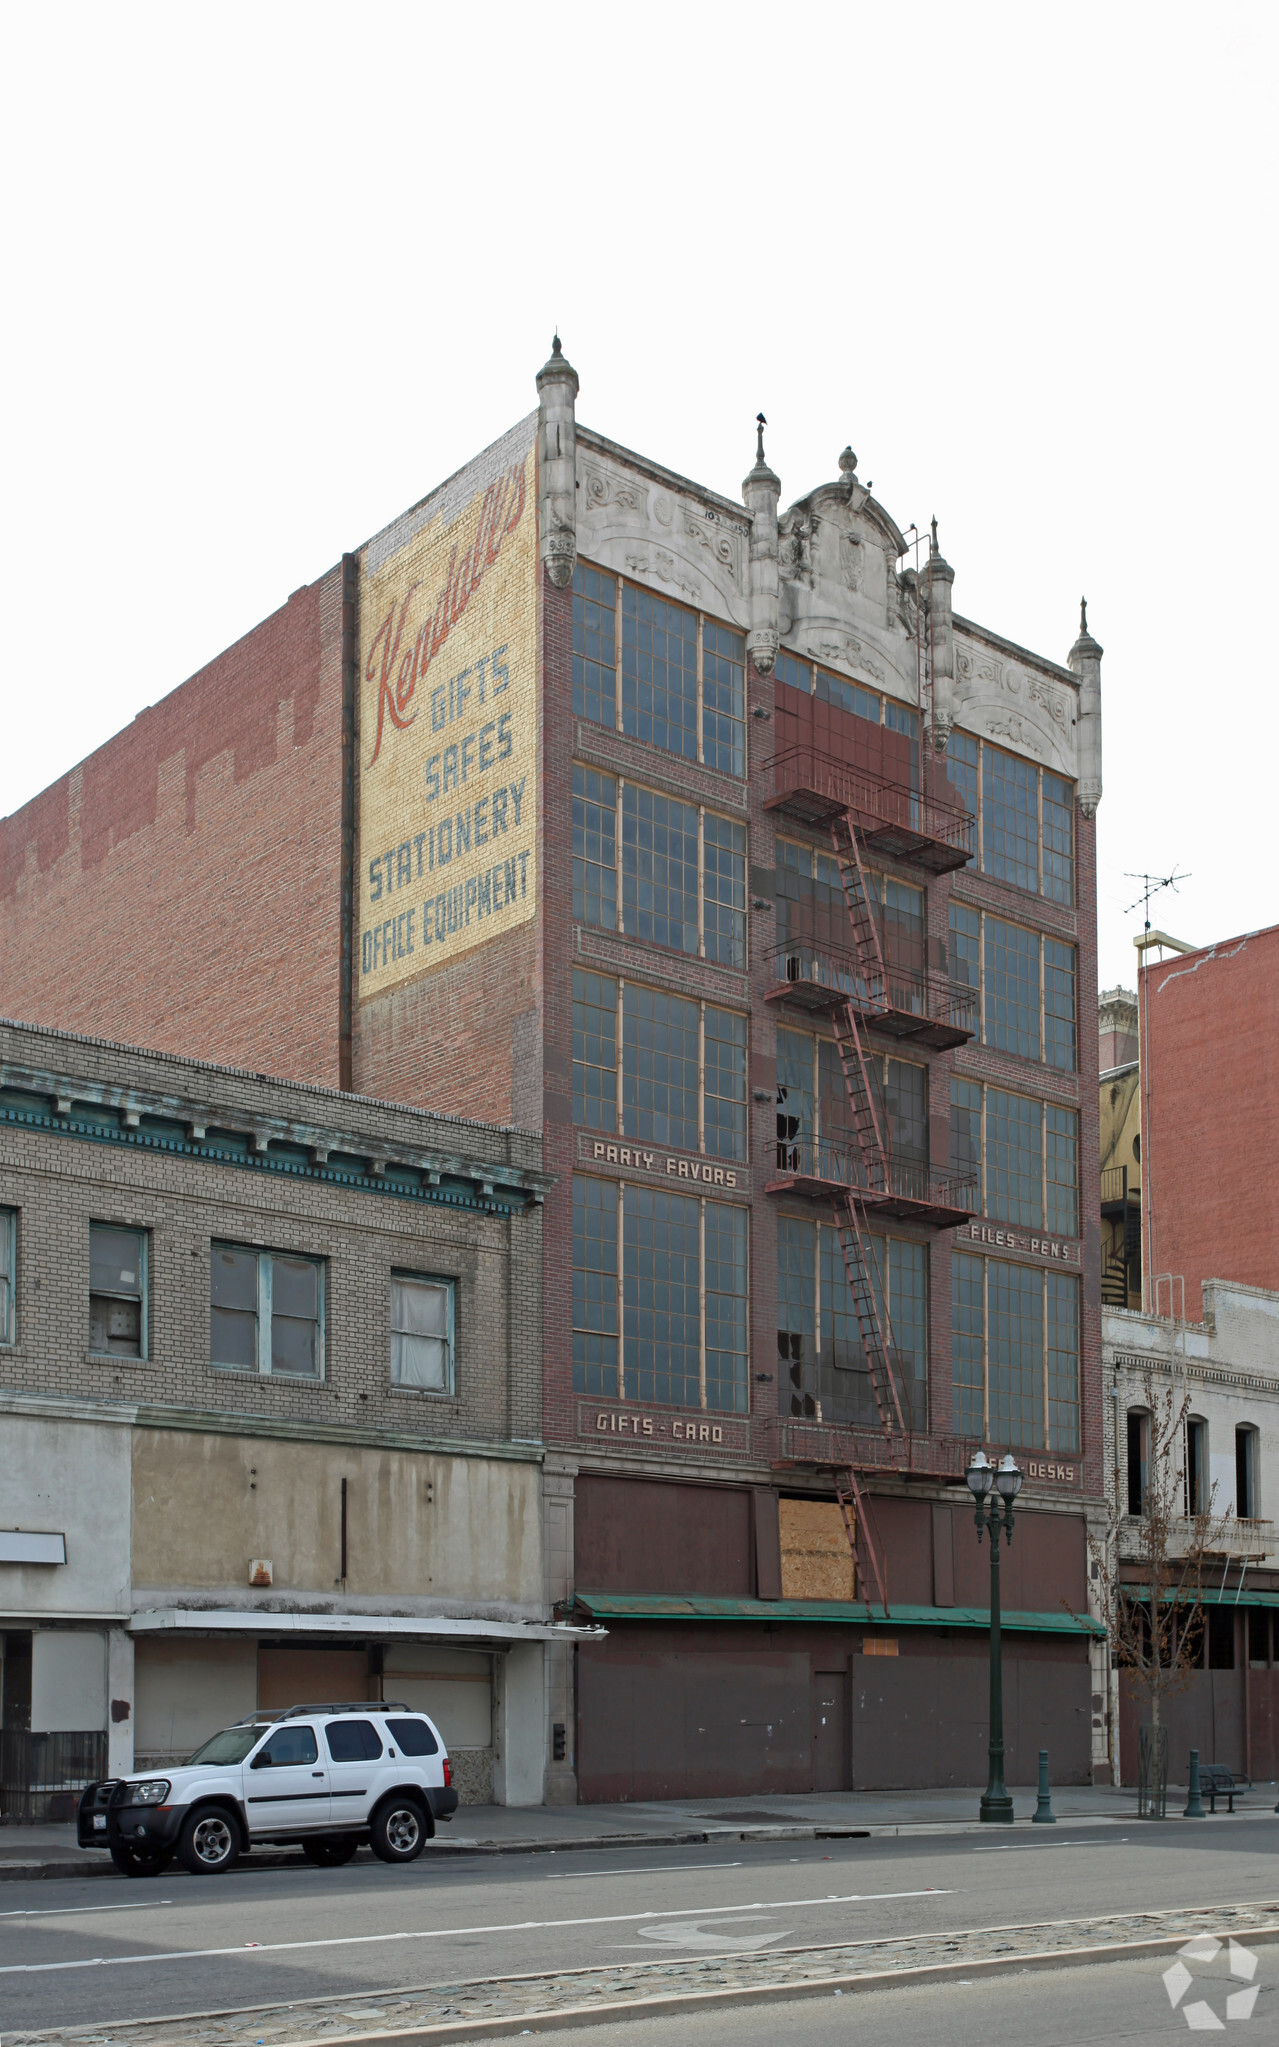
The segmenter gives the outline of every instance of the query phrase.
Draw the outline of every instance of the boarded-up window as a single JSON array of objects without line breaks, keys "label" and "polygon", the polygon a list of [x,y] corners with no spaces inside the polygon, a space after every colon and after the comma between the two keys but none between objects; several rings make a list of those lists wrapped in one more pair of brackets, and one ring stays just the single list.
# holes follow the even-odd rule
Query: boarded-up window
[{"label": "boarded-up window", "polygon": [[783,1598],[850,1601],[856,1597],[854,1559],[839,1504],[820,1501],[782,1499],[779,1503],[779,1520]]}]

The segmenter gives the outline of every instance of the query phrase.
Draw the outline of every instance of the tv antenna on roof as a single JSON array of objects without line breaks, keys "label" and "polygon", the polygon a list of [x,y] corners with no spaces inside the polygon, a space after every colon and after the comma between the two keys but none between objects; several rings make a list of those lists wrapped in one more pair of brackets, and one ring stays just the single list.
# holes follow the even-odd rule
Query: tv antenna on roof
[{"label": "tv antenna on roof", "polygon": [[1149,913],[1150,898],[1166,888],[1170,888],[1176,893],[1179,881],[1191,878],[1190,874],[1179,874],[1174,866],[1173,872],[1166,877],[1142,873],[1126,873],[1125,878],[1140,880],[1143,884],[1142,896],[1123,913],[1127,916],[1139,908],[1144,908],[1144,928],[1148,933],[1151,928]]}]

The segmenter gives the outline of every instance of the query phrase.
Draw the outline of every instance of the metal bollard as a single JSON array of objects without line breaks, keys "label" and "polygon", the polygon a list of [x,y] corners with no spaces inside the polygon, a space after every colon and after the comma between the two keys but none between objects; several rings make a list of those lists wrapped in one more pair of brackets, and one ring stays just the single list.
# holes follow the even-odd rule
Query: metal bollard
[{"label": "metal bollard", "polygon": [[1049,1780],[1049,1758],[1048,1751],[1042,1749],[1039,1754],[1038,1797],[1036,1809],[1032,1817],[1032,1824],[1056,1824],[1056,1817],[1052,1810]]},{"label": "metal bollard", "polygon": [[1189,1777],[1187,1802],[1182,1815],[1186,1818],[1201,1818],[1205,1817],[1201,1794],[1199,1750],[1191,1748],[1189,1758]]}]

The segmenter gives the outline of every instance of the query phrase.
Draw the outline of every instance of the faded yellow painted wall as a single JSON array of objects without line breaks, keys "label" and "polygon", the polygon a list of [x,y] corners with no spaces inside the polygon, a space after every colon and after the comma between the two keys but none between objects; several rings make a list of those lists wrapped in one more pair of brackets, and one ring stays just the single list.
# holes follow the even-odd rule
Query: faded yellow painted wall
[{"label": "faded yellow painted wall", "polygon": [[133,1432],[133,1575],[135,1587],[247,1592],[249,1559],[271,1559],[276,1593],[340,1594],[341,1478],[348,1478],[347,1597],[422,1597],[537,1605],[541,1599],[540,1471],[536,1464],[143,1428]]},{"label": "faded yellow painted wall", "polygon": [[788,1599],[818,1599],[850,1601],[856,1597],[854,1561],[840,1509],[834,1502],[779,1500],[782,1596]]},{"label": "faded yellow painted wall", "polygon": [[1140,1130],[1139,1071],[1135,1068],[1118,1080],[1102,1082],[1099,1093],[1100,1123],[1100,1168],[1127,1166],[1130,1195],[1138,1190],[1141,1182],[1141,1166],[1132,1144]]}]

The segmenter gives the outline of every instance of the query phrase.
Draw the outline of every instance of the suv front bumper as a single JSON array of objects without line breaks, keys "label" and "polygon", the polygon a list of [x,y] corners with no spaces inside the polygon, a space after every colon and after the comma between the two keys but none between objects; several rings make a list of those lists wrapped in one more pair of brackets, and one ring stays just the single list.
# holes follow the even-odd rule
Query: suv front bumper
[{"label": "suv front bumper", "polygon": [[77,1840],[79,1846],[108,1849],[113,1845],[126,1846],[144,1854],[166,1852],[176,1845],[187,1810],[186,1806],[129,1805],[119,1802],[119,1784],[90,1784],[82,1794],[77,1809]]}]

